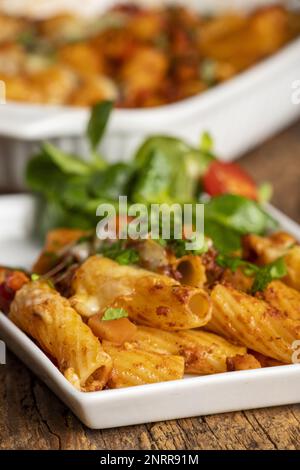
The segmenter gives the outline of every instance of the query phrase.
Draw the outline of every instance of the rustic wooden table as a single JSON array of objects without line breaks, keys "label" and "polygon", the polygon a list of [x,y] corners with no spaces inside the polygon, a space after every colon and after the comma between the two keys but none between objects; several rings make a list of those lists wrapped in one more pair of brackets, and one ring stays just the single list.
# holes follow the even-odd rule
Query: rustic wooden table
[{"label": "rustic wooden table", "polygon": [[[0,448],[7,449],[163,449],[300,449],[300,405],[289,406],[185,419],[100,431],[89,430],[77,420],[74,416],[45,385],[38,380],[16,357],[9,353],[6,367],[0,365]],[[275,191],[273,200],[274,204],[300,223],[300,122],[242,158],[241,163],[255,178],[258,182],[269,181],[273,183]]]}]

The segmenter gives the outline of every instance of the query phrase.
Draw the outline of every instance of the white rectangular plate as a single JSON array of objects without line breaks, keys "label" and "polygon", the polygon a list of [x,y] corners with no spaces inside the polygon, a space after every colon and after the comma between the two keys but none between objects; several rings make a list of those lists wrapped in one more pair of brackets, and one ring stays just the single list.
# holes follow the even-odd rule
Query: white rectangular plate
[{"label": "white rectangular plate", "polygon": [[[295,403],[299,402],[300,376],[300,365],[290,365],[257,370],[224,373],[211,376],[193,377],[175,381],[134,387],[125,389],[86,393],[76,391],[41,350],[1,312],[0,315],[0,336],[14,353],[47,384],[78,417],[86,425],[91,428],[99,429],[201,415]],[[34,202],[30,196],[0,196],[0,224],[1,228],[0,239],[0,264],[22,265],[29,266],[40,247],[34,244],[30,235],[30,228],[34,212]],[[279,222],[284,229],[300,239],[300,227],[276,209],[269,207],[269,211]]]}]

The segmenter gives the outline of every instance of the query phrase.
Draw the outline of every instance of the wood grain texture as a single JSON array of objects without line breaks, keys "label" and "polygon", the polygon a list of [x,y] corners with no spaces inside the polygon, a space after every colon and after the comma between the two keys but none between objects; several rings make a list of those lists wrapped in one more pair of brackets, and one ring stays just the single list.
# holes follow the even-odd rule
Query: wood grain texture
[{"label": "wood grain texture", "polygon": [[[0,449],[162,449],[292,449],[300,449],[300,405],[264,409],[149,424],[99,431],[90,430],[80,423],[75,417],[44,384],[39,381],[13,354],[8,353],[7,366],[0,366]],[[253,176],[258,182],[269,181],[273,184],[275,190],[273,203],[300,223],[300,122],[290,128],[242,158],[240,162]]]}]

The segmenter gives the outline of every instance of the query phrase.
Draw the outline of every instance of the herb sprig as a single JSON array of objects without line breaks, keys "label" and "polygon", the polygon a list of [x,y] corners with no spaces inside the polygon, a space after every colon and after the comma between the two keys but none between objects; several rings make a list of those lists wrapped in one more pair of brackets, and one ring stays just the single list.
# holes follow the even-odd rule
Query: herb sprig
[{"label": "herb sprig", "polygon": [[123,308],[110,308],[106,309],[103,316],[102,315],[102,320],[107,321],[116,320],[122,318],[127,318],[128,316],[128,312]]},{"label": "herb sprig", "polygon": [[279,258],[273,262],[269,264],[262,266],[258,266],[254,264],[237,257],[233,257],[223,254],[219,254],[216,260],[219,266],[230,269],[232,272],[236,272],[237,268],[241,268],[244,274],[249,277],[255,277],[251,289],[251,294],[255,294],[256,292],[263,291],[272,280],[280,279],[287,274],[287,270],[284,258]]}]

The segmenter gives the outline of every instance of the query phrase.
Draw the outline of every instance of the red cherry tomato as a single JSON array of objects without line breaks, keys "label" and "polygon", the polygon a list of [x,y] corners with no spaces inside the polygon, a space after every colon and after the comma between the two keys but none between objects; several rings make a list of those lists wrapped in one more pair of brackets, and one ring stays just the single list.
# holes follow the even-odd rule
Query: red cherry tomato
[{"label": "red cherry tomato", "polygon": [[0,310],[5,313],[9,312],[10,305],[14,298],[15,294],[15,292],[4,283],[0,284]]},{"label": "red cherry tomato", "polygon": [[256,185],[250,176],[236,164],[214,161],[209,167],[207,172],[204,177],[204,189],[209,195],[214,196],[226,193],[244,196],[256,200],[258,195]]}]

